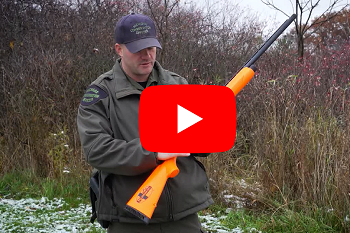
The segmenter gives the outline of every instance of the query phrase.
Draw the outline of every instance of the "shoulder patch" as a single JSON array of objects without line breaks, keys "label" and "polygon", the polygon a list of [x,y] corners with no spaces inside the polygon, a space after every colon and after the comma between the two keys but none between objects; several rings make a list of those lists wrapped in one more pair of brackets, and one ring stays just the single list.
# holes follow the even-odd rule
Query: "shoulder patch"
[{"label": "shoulder patch", "polygon": [[94,104],[100,100],[106,98],[108,95],[104,90],[99,87],[95,85],[92,85],[88,87],[81,101],[81,105],[86,106]]}]

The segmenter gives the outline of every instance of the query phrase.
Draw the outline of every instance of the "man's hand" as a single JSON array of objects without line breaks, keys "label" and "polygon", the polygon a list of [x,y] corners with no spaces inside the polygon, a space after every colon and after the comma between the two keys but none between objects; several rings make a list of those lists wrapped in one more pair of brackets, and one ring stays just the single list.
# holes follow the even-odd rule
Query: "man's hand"
[{"label": "man's hand", "polygon": [[165,160],[175,157],[186,157],[190,155],[190,153],[158,153],[157,159],[160,160]]}]

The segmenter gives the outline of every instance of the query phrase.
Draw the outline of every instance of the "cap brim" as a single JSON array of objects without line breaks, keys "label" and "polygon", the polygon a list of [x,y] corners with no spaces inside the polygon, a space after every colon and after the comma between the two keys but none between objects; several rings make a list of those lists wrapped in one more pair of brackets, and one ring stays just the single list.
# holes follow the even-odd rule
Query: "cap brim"
[{"label": "cap brim", "polygon": [[162,48],[160,44],[157,39],[153,38],[145,38],[143,39],[142,39],[125,44],[125,45],[130,52],[132,53],[136,53],[146,48],[152,47],[156,47],[162,49]]}]

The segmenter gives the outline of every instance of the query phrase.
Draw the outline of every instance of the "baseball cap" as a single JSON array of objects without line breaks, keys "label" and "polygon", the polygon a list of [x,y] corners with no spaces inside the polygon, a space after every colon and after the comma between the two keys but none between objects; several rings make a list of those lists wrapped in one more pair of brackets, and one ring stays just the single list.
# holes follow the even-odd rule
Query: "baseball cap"
[{"label": "baseball cap", "polygon": [[128,50],[132,53],[136,53],[141,50],[150,47],[155,47],[162,48],[159,42],[156,37],[156,31],[154,22],[148,16],[140,14],[131,13],[131,14],[122,17],[117,23],[115,29],[115,37],[116,43],[121,44],[125,44]]}]

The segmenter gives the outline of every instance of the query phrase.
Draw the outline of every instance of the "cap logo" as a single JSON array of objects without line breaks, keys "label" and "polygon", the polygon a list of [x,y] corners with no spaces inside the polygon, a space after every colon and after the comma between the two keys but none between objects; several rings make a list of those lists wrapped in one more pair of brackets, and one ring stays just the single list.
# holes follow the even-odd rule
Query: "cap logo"
[{"label": "cap logo", "polygon": [[140,22],[142,23],[136,23],[129,32],[136,33],[136,35],[143,34],[147,34],[151,28],[151,26],[150,26],[146,23]]},{"label": "cap logo", "polygon": [[156,37],[156,28],[154,23],[150,17],[140,14],[132,14],[134,13],[128,15],[121,18],[116,25],[115,30],[115,39],[116,43],[121,44],[125,44],[128,50],[132,53],[136,53],[146,48],[152,47],[156,47],[160,49],[162,48],[159,42]]}]

